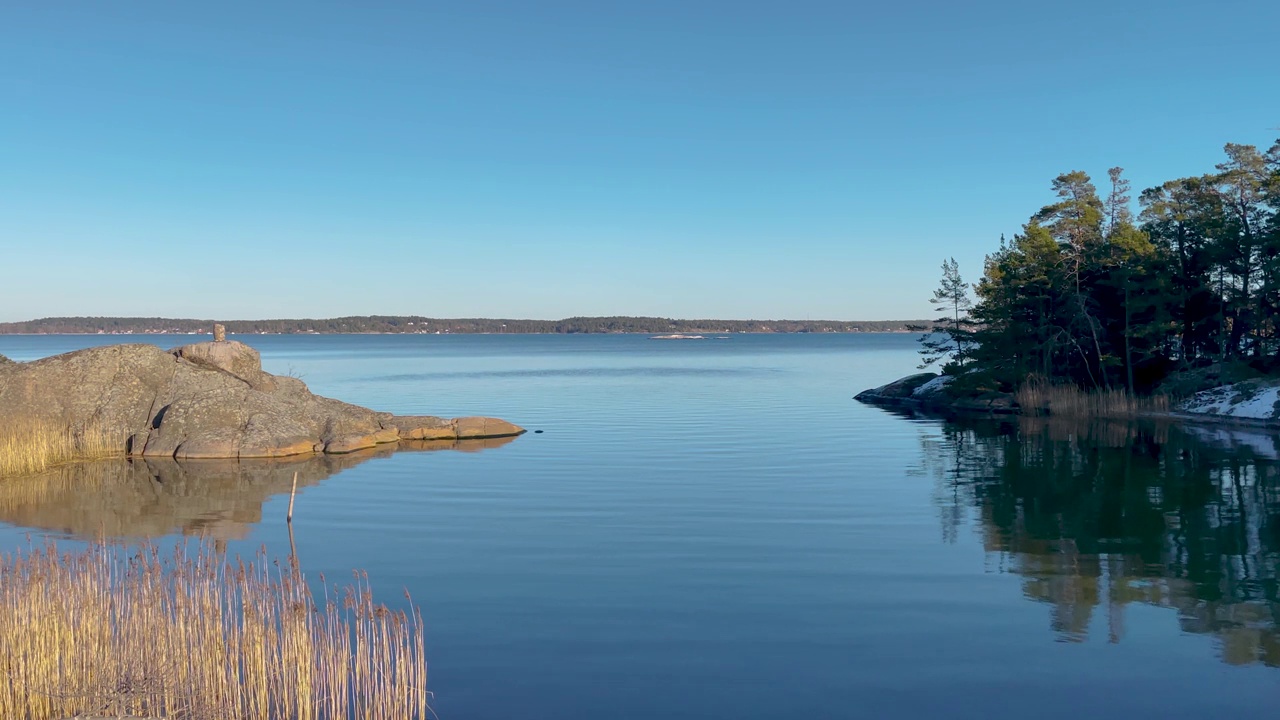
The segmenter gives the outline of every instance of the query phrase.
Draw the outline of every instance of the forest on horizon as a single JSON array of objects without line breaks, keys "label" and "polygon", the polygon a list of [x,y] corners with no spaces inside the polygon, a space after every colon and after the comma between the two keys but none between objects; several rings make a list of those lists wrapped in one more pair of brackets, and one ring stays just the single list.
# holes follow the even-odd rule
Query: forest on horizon
[{"label": "forest on horizon", "polygon": [[[823,333],[848,332],[903,332],[920,325],[923,321],[747,320],[677,319],[650,317],[576,317],[557,320],[501,319],[478,318],[462,319],[443,319],[418,316],[352,316],[324,319],[228,320],[219,322],[232,334],[351,334],[374,333],[424,334],[491,333],[537,334],[616,333]],[[0,334],[210,334],[215,320],[201,319],[103,317],[58,317],[0,324]]]}]

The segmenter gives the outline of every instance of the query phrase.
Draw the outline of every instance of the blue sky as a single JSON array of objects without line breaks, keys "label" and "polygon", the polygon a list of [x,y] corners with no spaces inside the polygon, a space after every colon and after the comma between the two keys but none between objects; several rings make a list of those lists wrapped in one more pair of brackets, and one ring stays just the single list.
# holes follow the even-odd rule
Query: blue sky
[{"label": "blue sky", "polygon": [[954,254],[968,280],[977,280],[983,255],[1050,198],[1049,181],[1060,172],[1082,168],[1102,180],[1111,165],[1124,165],[1136,188],[1211,170],[1227,140],[1269,146],[1280,134],[1280,63],[1273,43],[1280,2],[892,2],[459,2],[0,2],[0,321],[83,314],[243,318],[389,314],[547,318],[615,314],[684,317],[882,319],[926,316],[941,261]]}]

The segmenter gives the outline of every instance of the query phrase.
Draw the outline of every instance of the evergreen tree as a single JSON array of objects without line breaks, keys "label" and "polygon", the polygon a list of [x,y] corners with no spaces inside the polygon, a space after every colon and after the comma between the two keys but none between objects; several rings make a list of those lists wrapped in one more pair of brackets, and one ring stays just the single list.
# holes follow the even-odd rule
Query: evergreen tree
[{"label": "evergreen tree", "polygon": [[986,258],[983,277],[975,289],[979,300],[972,313],[974,324],[974,346],[970,351],[971,363],[987,376],[993,386],[1003,390],[1012,390],[1033,374],[1052,379],[1060,370],[1065,332],[1062,321],[1064,302],[1061,291],[1063,250],[1046,229],[1033,220],[1009,243],[1002,236],[999,250]]},{"label": "evergreen tree", "polygon": [[1103,233],[1103,205],[1088,174],[1081,171],[1073,171],[1054,178],[1053,188],[1060,201],[1043,208],[1034,217],[1062,246],[1071,297],[1071,327],[1067,337],[1079,357],[1078,369],[1095,388],[1106,384],[1104,364],[1106,360],[1100,339],[1101,325],[1091,299],[1091,286],[1096,270],[1094,264],[1102,245]]},{"label": "evergreen tree", "polygon": [[935,290],[930,302],[944,314],[934,320],[934,326],[920,338],[922,362],[921,369],[949,356],[953,359],[943,369],[956,369],[963,366],[966,360],[967,349],[971,342],[970,320],[968,316],[972,306],[968,287],[961,278],[957,261],[953,257],[943,262],[940,286]]},{"label": "evergreen tree", "polygon": [[[1226,144],[1226,158],[1212,173],[1169,181],[1140,193],[1141,213],[1135,220],[1130,185],[1119,167],[1109,169],[1110,188],[1103,199],[1085,172],[1073,171],[1053,179],[1055,201],[1036,212],[1018,233],[986,258],[974,305],[961,325],[959,311],[937,321],[941,330],[963,331],[955,336],[940,331],[922,351],[928,364],[949,353],[965,365],[964,383],[1012,391],[1032,378],[1093,388],[1123,387],[1131,392],[1149,392],[1172,373],[1225,364],[1202,377],[1216,377],[1236,364],[1248,364],[1248,372],[1280,372],[1280,143],[1263,152],[1253,145]],[[949,287],[962,285],[951,261],[933,302],[946,306]]]},{"label": "evergreen tree", "polygon": [[1221,295],[1213,290],[1215,259],[1214,242],[1221,220],[1220,199],[1204,178],[1182,178],[1142,192],[1141,197],[1143,228],[1164,258],[1163,271],[1172,286],[1165,300],[1169,315],[1178,327],[1178,345],[1171,355],[1183,367],[1195,366],[1201,359],[1216,355],[1216,338],[1221,312]]},{"label": "evergreen tree", "polygon": [[[1263,236],[1272,214],[1263,200],[1271,178],[1264,156],[1255,146],[1229,143],[1224,148],[1228,161],[1216,166],[1218,173],[1212,177],[1224,210],[1224,231],[1219,239],[1223,269],[1231,278],[1230,286],[1223,289],[1227,315],[1230,319],[1230,330],[1226,342],[1226,355],[1244,354],[1252,349],[1259,354],[1261,345],[1249,337],[1255,332],[1258,319],[1252,296],[1258,285]],[[1261,278],[1265,286],[1268,279]]]},{"label": "evergreen tree", "polygon": [[1108,172],[1112,188],[1105,203],[1106,229],[1106,235],[1111,237],[1120,227],[1133,224],[1133,218],[1131,209],[1130,182],[1123,177],[1123,167],[1113,167]]}]

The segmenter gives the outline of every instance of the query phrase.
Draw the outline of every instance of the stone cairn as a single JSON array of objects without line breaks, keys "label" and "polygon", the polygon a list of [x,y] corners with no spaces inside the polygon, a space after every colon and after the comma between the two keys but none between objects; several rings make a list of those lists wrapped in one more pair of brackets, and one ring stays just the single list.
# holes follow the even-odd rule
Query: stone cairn
[{"label": "stone cairn", "polygon": [[224,325],[220,324],[214,324],[213,329],[213,342],[226,342],[226,330]]}]

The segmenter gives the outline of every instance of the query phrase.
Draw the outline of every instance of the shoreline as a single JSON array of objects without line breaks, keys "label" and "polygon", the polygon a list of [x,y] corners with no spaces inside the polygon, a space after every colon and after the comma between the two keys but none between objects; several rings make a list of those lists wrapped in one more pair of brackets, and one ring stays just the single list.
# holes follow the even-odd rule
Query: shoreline
[{"label": "shoreline", "polygon": [[[590,331],[576,332],[503,332],[458,330],[447,332],[386,332],[380,331],[354,332],[289,332],[227,333],[228,337],[285,336],[314,336],[379,335],[398,336],[493,335],[545,336],[594,335],[625,335],[650,336],[655,333],[646,331],[626,332],[594,332]],[[50,337],[59,336],[92,337],[172,336],[181,337],[212,337],[212,333],[170,332],[116,332],[108,333],[86,332],[43,332],[33,333],[0,331],[0,337]],[[909,330],[859,330],[837,331],[774,331],[745,330],[741,331],[701,331],[706,334],[733,335],[863,335],[884,334],[907,335],[920,333]]]},{"label": "shoreline", "polygon": [[[939,415],[978,418],[984,416],[996,419],[1018,417],[1054,417],[1053,413],[1024,413],[1011,396],[1000,394],[970,398],[948,396],[939,390],[922,394],[914,392],[930,379],[945,377],[926,373],[908,376],[883,386],[859,392],[853,399],[868,405],[884,408],[901,408]],[[1111,420],[1115,421],[1154,420],[1209,426],[1280,430],[1280,417],[1266,418],[1172,409],[1167,411],[1141,411],[1128,415],[1099,414],[1086,416],[1058,415],[1086,420]]]}]

